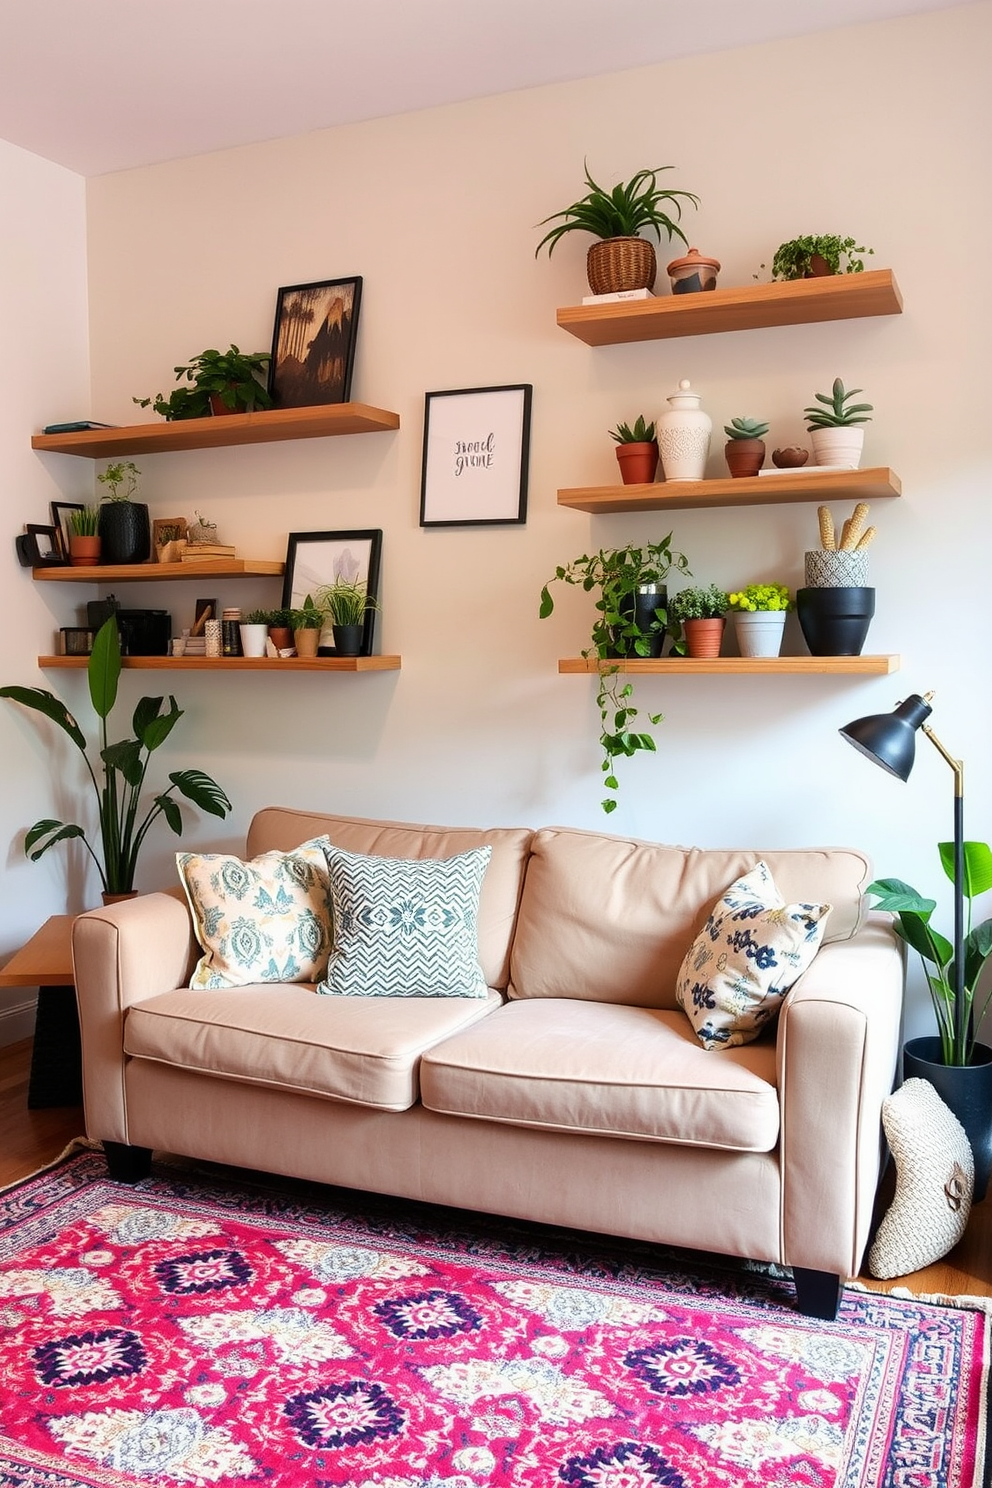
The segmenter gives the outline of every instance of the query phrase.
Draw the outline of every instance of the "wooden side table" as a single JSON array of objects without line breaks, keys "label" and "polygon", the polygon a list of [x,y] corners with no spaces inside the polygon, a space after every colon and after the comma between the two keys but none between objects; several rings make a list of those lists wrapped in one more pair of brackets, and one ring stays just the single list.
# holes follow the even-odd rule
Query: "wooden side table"
[{"label": "wooden side table", "polygon": [[74,915],[58,915],[50,917],[0,971],[0,987],[38,987],[38,999],[27,1105],[30,1109],[82,1105],[81,1055],[79,1025],[71,953],[71,929]]}]

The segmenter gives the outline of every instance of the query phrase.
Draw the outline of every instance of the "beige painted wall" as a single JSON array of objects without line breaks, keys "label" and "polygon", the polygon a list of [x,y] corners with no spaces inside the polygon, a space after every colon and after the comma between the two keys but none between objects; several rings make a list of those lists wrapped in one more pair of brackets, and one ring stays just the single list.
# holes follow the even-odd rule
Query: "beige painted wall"
[{"label": "beige painted wall", "polygon": [[[252,811],[269,801],[441,822],[564,822],[682,843],[780,845],[846,841],[869,849],[878,869],[940,892],[934,841],[950,833],[951,773],[928,747],[908,787],[874,771],[836,737],[848,718],[891,708],[906,692],[937,687],[937,732],[969,762],[969,835],[991,835],[986,648],[990,461],[985,441],[990,287],[978,254],[992,235],[986,177],[991,115],[985,65],[992,42],[990,3],[535,90],[95,179],[87,183],[93,416],[133,422],[132,398],[170,386],[173,365],[208,345],[268,346],[277,286],[360,272],[366,281],[353,397],[400,411],[399,433],[143,459],[144,493],[156,514],[207,512],[245,555],[283,557],[287,532],[377,526],[384,530],[382,649],[403,653],[401,673],[361,678],[175,675],[174,686],[187,715],[167,763],[196,763],[216,774],[237,803],[228,832],[199,822],[184,841],[238,843]],[[804,440],[801,408],[838,374],[875,404],[864,463],[890,465],[903,477],[904,499],[877,504],[872,576],[879,595],[869,649],[902,653],[901,676],[864,681],[823,678],[644,679],[637,688],[644,711],[665,711],[657,753],[624,767],[618,811],[602,817],[593,682],[556,675],[556,658],[578,653],[587,638],[587,601],[570,593],[550,621],[537,620],[538,592],[557,564],[589,548],[662,535],[669,524],[654,516],[592,518],[556,508],[556,487],[611,481],[615,465],[607,430],[619,420],[658,412],[679,377],[691,376],[718,431],[736,413],[770,418],[774,445]],[[645,165],[674,164],[669,183],[699,193],[702,205],[687,224],[691,242],[723,261],[722,284],[748,284],[781,240],[809,231],[852,233],[898,274],[907,312],[903,316],[590,350],[555,327],[555,309],[585,292],[583,239],[535,262],[536,222],[581,194],[583,157],[597,178],[614,181]],[[417,522],[424,390],[531,381],[535,385],[529,514],[526,527],[422,531]],[[756,579],[801,582],[803,550],[816,544],[815,506],[674,513],[670,524],[698,579],[731,588]],[[16,647],[21,671],[72,609],[70,592],[44,593]],[[168,874],[173,841],[160,835],[144,866],[146,885]],[[277,586],[226,584],[228,603],[276,602]],[[81,461],[52,456],[41,463],[50,480],[72,490]],[[962,608],[966,640],[948,634],[950,608]],[[168,596],[179,615],[195,594],[184,586]],[[722,437],[714,437],[710,474],[722,473]],[[159,587],[129,599],[162,605]],[[19,800],[7,822],[32,819]]]}]

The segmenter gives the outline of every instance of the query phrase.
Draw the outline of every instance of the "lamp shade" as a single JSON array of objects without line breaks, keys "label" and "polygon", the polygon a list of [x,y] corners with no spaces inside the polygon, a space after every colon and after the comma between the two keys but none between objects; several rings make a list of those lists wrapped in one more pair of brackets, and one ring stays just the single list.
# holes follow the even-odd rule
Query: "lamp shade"
[{"label": "lamp shade", "polygon": [[891,713],[871,715],[855,720],[839,730],[842,736],[857,749],[881,767],[905,782],[912,769],[915,757],[916,730],[933,713],[929,703],[920,695],[912,694]]}]

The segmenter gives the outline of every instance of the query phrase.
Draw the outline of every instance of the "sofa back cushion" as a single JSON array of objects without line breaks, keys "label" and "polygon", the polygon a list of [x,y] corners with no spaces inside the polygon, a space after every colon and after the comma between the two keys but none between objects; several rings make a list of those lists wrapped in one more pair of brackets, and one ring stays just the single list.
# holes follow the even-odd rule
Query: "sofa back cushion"
[{"label": "sofa back cushion", "polygon": [[791,850],[689,849],[564,828],[547,828],[535,832],[511,955],[509,995],[513,998],[552,997],[587,999],[646,1007],[675,1008],[675,985],[682,960],[715,903],[731,883],[761,860],[766,862],[785,900],[827,902],[833,906],[823,943],[848,939],[856,932],[864,911],[862,892],[872,876],[870,865],[863,853],[841,848]]},{"label": "sofa back cushion", "polygon": [[449,858],[473,848],[490,846],[493,852],[484,877],[479,904],[478,929],[479,960],[488,985],[505,991],[509,974],[509,953],[533,831],[523,828],[451,828],[314,813],[289,808],[269,807],[257,812],[248,830],[247,851],[250,858],[271,850],[286,851],[308,839],[326,834],[332,844],[349,852],[391,858],[423,859]]}]

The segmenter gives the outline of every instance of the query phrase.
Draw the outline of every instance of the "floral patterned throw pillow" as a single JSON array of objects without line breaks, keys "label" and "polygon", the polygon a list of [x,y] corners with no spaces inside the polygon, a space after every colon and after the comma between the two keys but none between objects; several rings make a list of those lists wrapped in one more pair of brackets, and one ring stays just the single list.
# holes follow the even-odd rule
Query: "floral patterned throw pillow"
[{"label": "floral patterned throw pillow", "polygon": [[203,952],[191,978],[190,987],[200,989],[227,988],[265,982],[317,982],[324,976],[333,935],[327,865],[323,849],[329,838],[314,838],[289,852],[268,852],[246,863],[233,855],[176,853],[177,866],[193,918],[195,935]]},{"label": "floral patterned throw pillow", "polygon": [[711,1050],[752,1042],[777,1014],[784,997],[812,961],[818,950],[832,906],[828,904],[784,904],[767,865],[762,861],[731,885],[714,907],[684,959],[677,979],[676,996],[704,1047]]}]

